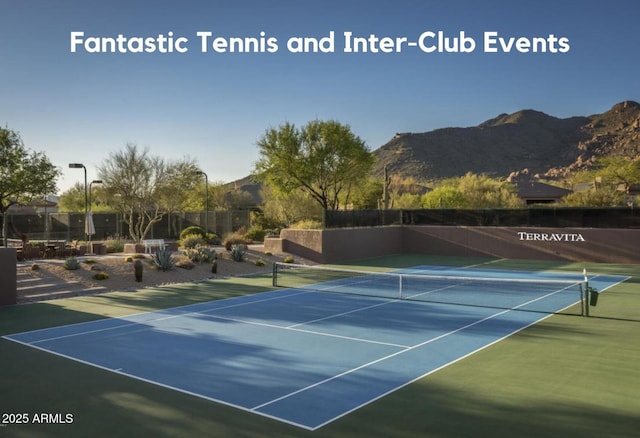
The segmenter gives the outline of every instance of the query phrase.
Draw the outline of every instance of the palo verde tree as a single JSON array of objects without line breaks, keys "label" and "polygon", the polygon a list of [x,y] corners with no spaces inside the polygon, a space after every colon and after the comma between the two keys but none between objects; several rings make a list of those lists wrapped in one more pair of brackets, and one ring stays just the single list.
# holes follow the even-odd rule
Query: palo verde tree
[{"label": "palo verde tree", "polygon": [[48,194],[56,192],[56,180],[60,174],[60,170],[53,165],[44,153],[31,151],[25,147],[19,134],[7,128],[0,128],[0,212],[3,217],[3,235],[5,247],[7,238],[7,211],[13,204],[25,204],[38,197],[42,197]]},{"label": "palo verde tree", "polygon": [[255,176],[275,189],[285,194],[300,190],[306,193],[324,209],[337,209],[339,205],[348,203],[352,189],[367,177],[374,163],[374,157],[361,139],[352,133],[350,127],[335,121],[316,121],[310,122],[299,130],[288,122],[276,129],[268,129],[258,142],[260,157],[255,166]]},{"label": "palo verde tree", "polygon": [[465,176],[443,180],[438,187],[423,196],[423,205],[428,208],[468,208],[472,209],[489,208],[516,208],[522,206],[522,202],[517,195],[515,185],[504,180],[490,178],[483,174],[479,175],[468,172]]}]

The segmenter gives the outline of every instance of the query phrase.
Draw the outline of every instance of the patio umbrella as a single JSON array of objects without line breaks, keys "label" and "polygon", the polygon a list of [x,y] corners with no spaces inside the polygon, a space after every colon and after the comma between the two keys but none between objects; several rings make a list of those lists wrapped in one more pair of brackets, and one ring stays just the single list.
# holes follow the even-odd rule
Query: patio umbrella
[{"label": "patio umbrella", "polygon": [[85,222],[85,233],[87,236],[91,236],[95,234],[96,233],[92,212],[88,211],[86,215]]}]

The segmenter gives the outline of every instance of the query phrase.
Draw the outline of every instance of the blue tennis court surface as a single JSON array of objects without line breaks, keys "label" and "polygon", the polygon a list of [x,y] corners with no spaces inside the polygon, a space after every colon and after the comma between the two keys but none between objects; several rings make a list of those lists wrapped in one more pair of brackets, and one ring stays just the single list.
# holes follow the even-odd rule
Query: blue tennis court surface
[{"label": "blue tennis court surface", "polygon": [[[547,314],[486,307],[430,303],[290,288],[119,318],[107,319],[11,335],[5,338],[91,365],[289,423],[307,429],[314,430],[416,380],[512,334],[544,318]],[[589,280],[591,285],[601,291],[626,279],[614,276],[598,276]],[[433,266],[409,269],[413,273],[433,271]],[[446,268],[449,274],[470,272]],[[500,271],[505,275],[513,275],[512,271]],[[567,307],[575,302],[557,304]]]}]

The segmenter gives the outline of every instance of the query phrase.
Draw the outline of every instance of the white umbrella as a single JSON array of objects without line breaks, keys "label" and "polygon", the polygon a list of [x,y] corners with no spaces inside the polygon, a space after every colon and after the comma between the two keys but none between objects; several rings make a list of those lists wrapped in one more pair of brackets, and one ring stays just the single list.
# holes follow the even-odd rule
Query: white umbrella
[{"label": "white umbrella", "polygon": [[88,211],[86,215],[85,222],[85,234],[89,236],[91,236],[95,234],[96,233],[92,212]]}]

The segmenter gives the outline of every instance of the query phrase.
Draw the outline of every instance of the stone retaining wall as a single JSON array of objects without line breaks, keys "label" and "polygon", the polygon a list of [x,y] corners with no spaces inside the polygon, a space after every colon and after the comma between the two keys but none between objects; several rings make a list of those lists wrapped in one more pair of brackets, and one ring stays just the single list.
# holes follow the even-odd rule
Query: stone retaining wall
[{"label": "stone retaining wall", "polygon": [[0,306],[16,304],[17,302],[17,252],[15,248],[0,248]]}]

